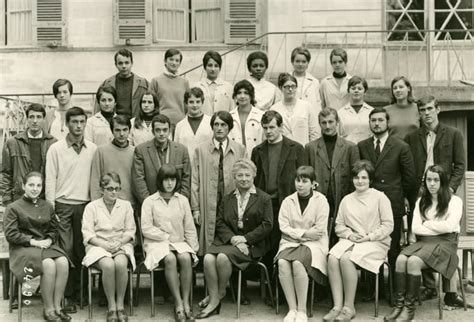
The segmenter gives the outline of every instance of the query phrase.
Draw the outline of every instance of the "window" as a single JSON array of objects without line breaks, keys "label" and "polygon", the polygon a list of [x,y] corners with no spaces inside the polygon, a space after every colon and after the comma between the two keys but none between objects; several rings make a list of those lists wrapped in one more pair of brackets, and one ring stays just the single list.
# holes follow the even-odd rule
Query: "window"
[{"label": "window", "polygon": [[425,29],[424,21],[425,19],[425,11],[424,0],[386,0],[386,28],[390,31],[387,35],[387,41],[414,40],[424,40],[424,34],[422,30]]},{"label": "window", "polygon": [[132,0],[114,0],[114,17],[115,25],[114,36],[116,44],[143,44],[176,42],[177,43],[223,43],[232,44],[245,42],[260,35],[260,22],[257,18],[260,11],[261,0]]},{"label": "window", "polygon": [[434,27],[442,32],[438,32],[435,37],[436,40],[451,39],[463,40],[464,39],[472,39],[472,31],[461,32],[455,31],[450,32],[450,30],[467,30],[473,28],[474,12],[474,0],[435,0],[434,17]]},{"label": "window", "polygon": [[64,35],[65,31],[63,17],[63,0],[1,0],[0,11],[4,11],[4,15],[0,21],[7,31],[0,34],[2,44],[14,46],[37,45],[59,46],[64,44]]}]

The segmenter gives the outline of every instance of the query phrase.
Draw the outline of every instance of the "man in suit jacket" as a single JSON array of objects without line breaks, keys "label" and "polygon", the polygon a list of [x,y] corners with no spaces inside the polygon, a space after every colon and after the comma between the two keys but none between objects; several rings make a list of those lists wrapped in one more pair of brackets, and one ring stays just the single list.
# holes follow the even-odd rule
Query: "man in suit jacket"
[{"label": "man in suit jacket", "polygon": [[175,166],[180,174],[181,182],[181,186],[179,193],[189,198],[190,196],[190,189],[191,171],[190,160],[187,148],[183,145],[169,140],[170,129],[171,125],[169,118],[164,115],[157,115],[152,120],[152,127],[155,138],[147,142],[138,145],[135,149],[132,171],[132,182],[135,195],[141,204],[145,198],[157,191],[157,181],[156,183],[157,174],[162,164],[169,163]]},{"label": "man in suit jacket", "polygon": [[[463,137],[460,131],[452,127],[447,126],[439,122],[438,117],[440,110],[439,104],[434,96],[429,95],[420,99],[417,103],[422,125],[419,129],[406,136],[405,140],[409,145],[415,159],[416,185],[416,189],[410,201],[413,209],[423,178],[424,174],[426,168],[434,164],[441,165],[448,175],[450,190],[455,193],[463,178],[466,167],[465,164],[465,153],[463,143]],[[455,274],[450,281],[443,281],[443,289],[446,294],[444,300],[446,305],[455,306],[463,306],[462,298],[457,296],[457,279]],[[423,272],[423,283],[425,287],[421,295],[422,300],[438,297],[433,273]]]},{"label": "man in suit jacket", "polygon": [[308,143],[305,147],[308,163],[315,169],[318,185],[318,191],[325,195],[330,206],[330,226],[331,224],[330,241],[331,245],[335,244],[336,239],[333,222],[338,209],[338,205],[344,196],[353,191],[353,187],[351,175],[351,170],[353,165],[359,158],[359,152],[357,146],[353,143],[339,136],[337,132],[339,125],[339,118],[336,110],[332,108],[326,108],[320,112],[318,118],[322,133],[322,137]]},{"label": "man in suit jacket", "polygon": [[412,192],[415,184],[415,176],[413,156],[407,143],[388,134],[388,126],[389,116],[385,110],[380,108],[376,108],[369,113],[369,125],[374,136],[358,143],[360,158],[368,160],[372,162],[375,168],[375,174],[372,183],[372,187],[385,193],[390,200],[394,218],[394,229],[391,235],[391,245],[388,254],[388,260],[391,266],[394,271],[396,259],[400,252],[400,241],[403,219],[407,205],[408,207],[408,199]]},{"label": "man in suit jacket", "polygon": [[278,220],[279,209],[283,199],[295,191],[295,186],[294,182],[296,175],[296,171],[298,167],[307,164],[303,146],[296,142],[289,139],[282,135],[282,130],[283,118],[277,111],[266,111],[262,117],[261,122],[266,140],[252,150],[251,160],[254,162],[257,168],[257,174],[254,181],[256,187],[269,194],[272,200],[273,220],[273,228],[270,237],[270,250],[264,258],[264,262],[270,271],[273,266],[273,259],[278,250],[281,234],[279,227]]}]

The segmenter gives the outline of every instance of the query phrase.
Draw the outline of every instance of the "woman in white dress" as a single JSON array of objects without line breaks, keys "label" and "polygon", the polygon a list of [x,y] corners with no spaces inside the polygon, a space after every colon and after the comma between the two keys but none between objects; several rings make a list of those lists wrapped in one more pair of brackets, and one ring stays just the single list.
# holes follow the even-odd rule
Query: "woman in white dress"
[{"label": "woman in white dress", "polygon": [[87,267],[92,265],[102,271],[102,279],[104,290],[108,303],[107,321],[127,321],[128,318],[124,309],[124,298],[128,281],[128,265],[135,269],[135,262],[133,244],[135,237],[136,227],[133,215],[133,209],[129,201],[123,200],[118,198],[121,188],[120,176],[116,173],[110,172],[101,176],[100,185],[103,191],[103,197],[89,203],[85,208],[82,221],[82,231],[86,254],[81,263]]},{"label": "woman in white dress", "polygon": [[329,212],[329,205],[325,196],[315,190],[317,184],[314,168],[310,166],[302,166],[297,169],[295,181],[296,192],[284,199],[279,212],[279,223],[282,236],[278,253],[276,259],[279,269],[279,279],[290,310],[284,320],[285,322],[302,321],[307,321],[306,311],[309,276],[319,284],[326,285],[327,267],[328,239],[327,227]]},{"label": "woman in white dress", "polygon": [[190,295],[192,284],[192,266],[197,264],[198,260],[196,254],[199,244],[190,206],[187,198],[177,192],[180,187],[180,180],[178,172],[172,164],[164,164],[158,172],[157,181],[158,191],[144,200],[142,205],[141,224],[144,241],[144,249],[146,254],[145,265],[149,270],[153,270],[162,263],[165,268],[165,276],[175,304],[175,317],[177,321],[184,321],[192,318],[192,309],[190,301]]},{"label": "woman in white dress", "polygon": [[281,114],[283,118],[283,135],[299,143],[304,146],[311,141],[315,140],[321,136],[319,127],[317,123],[316,117],[311,108],[308,102],[301,100],[296,97],[296,92],[298,85],[295,77],[287,73],[281,73],[278,78],[278,85],[283,93],[283,99],[271,107],[271,109]]},{"label": "woman in white dress", "polygon": [[136,146],[140,144],[148,141],[154,138],[152,127],[152,120],[154,116],[159,114],[159,100],[157,96],[150,90],[146,90],[143,94],[140,100],[140,108],[137,112],[137,115],[131,119],[131,127],[130,131],[129,140],[131,145]]},{"label": "woman in white dress", "polygon": [[187,109],[186,117],[176,124],[174,141],[182,144],[188,148],[189,155],[191,158],[191,165],[193,161],[194,152],[197,146],[203,142],[207,141],[212,138],[213,134],[212,128],[210,124],[211,117],[205,114],[202,109],[205,101],[204,93],[202,89],[198,87],[194,87],[187,90],[184,95],[184,103]]},{"label": "woman in white dress", "polygon": [[115,110],[117,95],[115,88],[111,86],[106,85],[99,88],[96,94],[96,100],[99,104],[100,111],[95,114],[87,120],[84,132],[84,138],[94,143],[98,146],[111,142],[114,138],[111,127],[112,121],[115,114]]},{"label": "woman in white dress", "polygon": [[336,48],[331,51],[330,56],[330,62],[333,69],[333,73],[323,78],[320,83],[320,88],[321,108],[330,107],[338,111],[342,107],[348,104],[349,100],[349,95],[347,91],[348,81],[352,76],[346,73],[346,65],[348,61],[348,56],[346,51],[341,48]]},{"label": "woman in white dress", "polygon": [[383,264],[390,246],[390,234],[393,229],[393,216],[390,201],[384,193],[369,187],[375,172],[373,165],[368,160],[359,160],[353,165],[352,174],[355,191],[345,196],[341,201],[335,223],[335,233],[340,238],[338,243],[329,251],[328,266],[328,273],[332,294],[334,306],[323,320],[351,320],[356,314],[354,303],[358,279],[356,266],[374,273],[379,273],[379,267]]}]

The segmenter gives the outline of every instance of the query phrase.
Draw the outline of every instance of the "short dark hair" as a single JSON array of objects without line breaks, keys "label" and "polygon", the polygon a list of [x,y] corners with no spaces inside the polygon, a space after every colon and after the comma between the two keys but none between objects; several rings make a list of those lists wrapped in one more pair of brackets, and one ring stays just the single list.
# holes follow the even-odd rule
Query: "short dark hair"
[{"label": "short dark hair", "polygon": [[267,124],[268,124],[274,119],[275,119],[278,127],[281,127],[283,123],[283,119],[280,113],[276,111],[272,110],[268,110],[262,115],[261,122],[262,125]]},{"label": "short dark hair", "polygon": [[130,130],[131,126],[131,122],[130,119],[127,115],[119,114],[121,115],[116,115],[113,117],[111,126],[112,132],[114,129],[116,124],[121,125],[127,126]]},{"label": "short dark hair", "polygon": [[66,85],[68,86],[68,89],[71,96],[73,93],[73,86],[71,82],[69,80],[65,79],[59,79],[55,81],[52,88],[54,97],[56,97],[59,91],[59,87]]},{"label": "short dark hair", "polygon": [[311,55],[308,49],[303,47],[298,47],[294,48],[291,54],[291,62],[293,63],[296,56],[297,55],[299,54],[305,56],[305,57],[308,62],[309,63],[311,59]]},{"label": "short dark hair", "polygon": [[227,124],[229,128],[229,132],[230,131],[233,129],[234,123],[232,115],[229,112],[221,110],[222,111],[219,111],[215,112],[211,118],[210,125],[212,129],[216,118],[219,118]]},{"label": "short dark hair", "polygon": [[404,76],[397,76],[392,80],[390,88],[391,94],[391,104],[395,104],[397,101],[394,94],[393,93],[393,88],[394,84],[401,80],[404,82],[404,83],[409,89],[408,93],[407,98],[408,103],[413,103],[415,100],[413,93],[413,88],[410,81]]},{"label": "short dark hair", "polygon": [[184,94],[184,102],[186,105],[188,101],[191,96],[195,96],[196,98],[200,98],[203,103],[204,101],[204,94],[201,88],[197,87],[192,87],[194,88],[187,89]]},{"label": "short dark hair", "polygon": [[203,67],[205,68],[207,65],[210,59],[213,59],[219,66],[220,69],[222,66],[222,59],[221,55],[217,52],[212,50],[208,51],[207,51],[203,57]]},{"label": "short dark hair", "polygon": [[117,101],[117,93],[115,88],[109,85],[103,85],[99,87],[96,93],[96,101],[99,102],[101,97],[103,93],[107,93],[112,95],[116,103]]},{"label": "short dark hair", "polygon": [[68,123],[73,116],[84,116],[86,119],[87,121],[87,115],[83,108],[76,106],[74,106],[72,107],[66,111],[66,123]]},{"label": "short dark hair", "polygon": [[255,95],[255,90],[253,85],[247,80],[241,80],[234,85],[232,97],[234,100],[238,93],[241,89],[245,89],[249,94],[250,98],[250,103],[255,106],[256,102]]},{"label": "short dark hair", "polygon": [[131,63],[133,63],[133,54],[130,50],[126,48],[122,48],[116,52],[114,56],[114,61],[116,65],[117,63],[117,59],[118,55],[120,55],[124,57],[130,58]]},{"label": "short dark hair", "polygon": [[347,90],[349,93],[350,88],[358,84],[362,84],[366,93],[368,90],[368,85],[367,81],[363,78],[358,76],[352,76],[348,82],[348,86]]},{"label": "short dark hair", "polygon": [[387,121],[389,121],[390,117],[388,113],[384,108],[380,107],[377,107],[373,109],[369,114],[369,121],[371,117],[374,114],[380,113],[384,113]]},{"label": "short dark hair", "polygon": [[296,171],[296,177],[295,179],[307,178],[308,179],[312,182],[312,181],[316,181],[316,174],[314,168],[311,166],[304,165],[299,167],[298,167]]},{"label": "short dark hair", "polygon": [[293,82],[297,85],[298,85],[296,78],[292,75],[288,73],[280,73],[278,79],[278,87],[281,89],[284,84],[288,81],[292,81]]},{"label": "short dark hair", "polygon": [[366,160],[359,160],[354,163],[354,164],[351,170],[351,174],[352,178],[355,178],[361,171],[365,170],[367,173],[370,181],[372,181],[374,177],[375,171],[375,169],[373,165],[370,161]]},{"label": "short dark hair", "polygon": [[167,123],[171,131],[171,122],[168,116],[161,114],[158,115],[155,115],[152,120],[152,129],[154,132],[155,128],[155,123],[163,123],[163,124]]},{"label": "short dark hair", "polygon": [[103,174],[100,179],[100,186],[102,189],[106,187],[111,181],[121,184],[121,179],[119,174],[115,172],[108,172],[104,174]]},{"label": "short dark hair", "polygon": [[158,171],[157,176],[157,190],[160,192],[165,192],[164,185],[163,187],[163,182],[165,179],[174,178],[176,179],[176,185],[173,192],[180,190],[181,186],[181,180],[180,175],[175,166],[171,164],[167,163],[169,164],[163,164]]},{"label": "short dark hair", "polygon": [[31,171],[23,178],[22,183],[25,184],[27,183],[29,178],[34,177],[39,177],[42,181],[43,183],[44,179],[41,173],[36,171]]},{"label": "short dark hair", "polygon": [[38,103],[34,103],[30,105],[29,105],[27,109],[26,110],[26,117],[29,117],[30,112],[35,111],[33,112],[38,112],[42,113],[44,119],[45,116],[46,118],[46,111],[43,105],[42,105]]},{"label": "short dark hair", "polygon": [[344,49],[340,48],[336,48],[332,50],[330,54],[330,61],[332,64],[332,59],[334,56],[338,56],[341,57],[344,62],[347,63],[348,59],[348,57],[347,53]]},{"label": "short dark hair", "polygon": [[424,96],[418,100],[416,102],[418,109],[421,107],[426,105],[432,102],[434,102],[434,104],[435,108],[439,108],[439,103],[437,99],[432,95],[426,95]]},{"label": "short dark hair", "polygon": [[247,58],[247,65],[249,72],[253,60],[258,59],[262,59],[264,62],[266,68],[268,68],[268,58],[267,54],[261,51],[256,51],[249,54],[249,56]]},{"label": "short dark hair", "polygon": [[336,122],[339,122],[339,118],[338,115],[337,110],[336,110],[332,108],[328,107],[321,110],[318,115],[318,121],[322,120],[321,119],[321,118],[331,116],[329,115],[334,115],[335,117]]},{"label": "short dark hair", "polygon": [[167,49],[164,55],[164,59],[165,61],[169,58],[173,56],[178,55],[180,56],[180,62],[182,62],[183,56],[181,52],[177,49],[173,48],[168,48],[170,49]]}]

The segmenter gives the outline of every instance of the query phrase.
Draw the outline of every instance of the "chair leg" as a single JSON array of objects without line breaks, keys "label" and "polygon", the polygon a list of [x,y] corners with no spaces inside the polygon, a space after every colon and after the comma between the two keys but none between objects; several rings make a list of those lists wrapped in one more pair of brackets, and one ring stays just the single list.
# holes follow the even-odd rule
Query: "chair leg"
[{"label": "chair leg", "polygon": [[9,313],[12,313],[13,309],[12,310],[12,306],[14,295],[14,277],[13,272],[10,271],[9,291],[10,295],[9,300]]},{"label": "chair leg", "polygon": [[82,311],[83,307],[83,266],[81,266],[80,275],[80,308]]},{"label": "chair leg", "polygon": [[238,270],[238,277],[237,294],[237,319],[241,318],[240,317],[240,312],[241,294],[241,287],[242,271],[240,270]]},{"label": "chair leg", "polygon": [[18,321],[21,322],[22,320],[22,284],[19,280],[18,283],[18,302]]},{"label": "chair leg", "polygon": [[133,272],[132,268],[129,268],[129,311],[130,311],[129,315],[132,316],[133,316]]},{"label": "chair leg", "polygon": [[391,268],[389,263],[387,262],[386,264],[388,269],[388,273],[389,291],[389,303],[391,307],[393,304],[393,277]]},{"label": "chair leg", "polygon": [[89,268],[87,269],[88,273],[88,310],[89,318],[91,321],[92,317],[92,279],[91,268]]},{"label": "chair leg", "polygon": [[378,316],[378,308],[379,302],[378,304],[379,294],[379,273],[375,274],[375,310],[374,315],[376,319]]},{"label": "chair leg", "polygon": [[442,320],[443,318],[443,308],[442,291],[442,278],[441,274],[438,274],[438,280],[439,278],[438,285],[438,304],[439,316],[439,320]]},{"label": "chair leg", "polygon": [[310,301],[309,312],[308,316],[311,317],[313,316],[313,310],[314,300],[315,282],[312,278],[311,281],[311,292]]},{"label": "chair leg", "polygon": [[154,317],[155,313],[154,293],[154,292],[154,270],[150,271],[151,287],[151,317]]},{"label": "chair leg", "polygon": [[271,290],[270,278],[267,267],[263,263],[259,262],[258,263],[258,264],[264,272],[266,278],[267,286],[268,284],[268,289],[272,306],[275,305],[273,295],[272,288]]},{"label": "chair leg", "polygon": [[134,306],[138,306],[139,301],[139,296],[140,278],[140,268],[138,265],[137,270],[137,274],[136,287],[134,301]]},{"label": "chair leg", "polygon": [[276,286],[275,291],[276,302],[275,304],[276,310],[276,314],[279,314],[279,280],[278,271],[278,267],[276,264],[274,267],[275,285]]},{"label": "chair leg", "polygon": [[467,307],[465,293],[464,287],[462,279],[462,273],[460,268],[459,267],[457,268],[459,280],[463,302],[464,311],[467,311]]},{"label": "chair leg", "polygon": [[190,306],[192,309],[193,305],[193,293],[195,282],[196,276],[194,271],[193,270],[190,288]]}]

